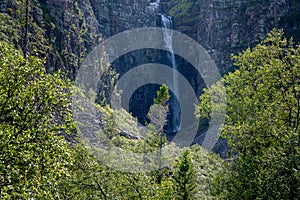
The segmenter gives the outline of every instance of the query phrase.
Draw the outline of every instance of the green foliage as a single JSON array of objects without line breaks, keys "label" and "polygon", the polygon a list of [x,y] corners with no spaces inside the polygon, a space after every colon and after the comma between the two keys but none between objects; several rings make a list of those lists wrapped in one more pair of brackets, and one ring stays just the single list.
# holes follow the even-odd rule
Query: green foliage
[{"label": "green foliage", "polygon": [[154,100],[154,105],[150,107],[150,112],[149,110],[148,117],[150,118],[151,122],[148,126],[149,130],[150,130],[150,134],[145,140],[145,150],[150,150],[150,151],[159,149],[158,158],[158,166],[159,172],[156,177],[156,181],[160,184],[161,184],[163,179],[162,162],[162,147],[166,144],[167,140],[163,128],[166,122],[166,118],[168,109],[168,107],[167,103],[170,97],[169,93],[168,88],[164,83],[157,92],[157,96]]},{"label": "green foliage", "polygon": [[[228,139],[232,152],[231,156],[234,160],[232,164],[232,169],[229,174],[224,174],[219,176],[219,184],[215,185],[216,193],[223,199],[298,199],[300,191],[300,180],[299,171],[300,161],[299,142],[300,133],[299,129],[300,97],[300,88],[299,84],[300,76],[300,48],[291,41],[283,37],[283,32],[279,31],[273,30],[263,42],[251,50],[249,49],[237,56],[233,57],[238,70],[225,76],[222,80],[226,86],[227,100],[227,111],[226,122],[222,130],[222,135]],[[210,110],[209,105],[197,110],[204,111]],[[206,93],[201,99],[205,99],[210,95]]]},{"label": "green foliage", "polygon": [[[164,165],[171,162],[178,154],[182,152],[175,144],[171,143],[163,149],[162,153],[157,153],[161,146],[167,142],[165,136],[160,140],[161,132],[154,126],[157,124],[151,122],[148,126],[150,131],[138,139],[129,139],[119,135],[113,134],[112,135],[110,144],[119,148],[115,151],[106,153],[102,149],[92,150],[80,145],[75,146],[73,154],[75,161],[70,174],[60,189],[66,199],[155,199],[189,199],[213,198],[210,194],[212,180],[216,175],[220,168],[222,169],[220,158],[209,154],[199,146],[195,146],[178,161],[165,167]],[[122,110],[113,110],[108,107],[97,106],[103,115],[110,116],[113,123],[109,125],[112,129],[107,129],[104,131],[106,135],[110,135],[111,130],[113,132],[122,130],[135,136],[135,129],[136,123],[130,122],[128,112],[127,114]],[[147,155],[135,158],[135,155],[129,158],[125,156],[126,162],[123,161],[122,155],[124,152],[133,153],[137,153],[140,155],[151,152],[155,154],[148,156]],[[167,106],[163,102],[167,102],[167,98],[160,98],[165,100],[157,102],[166,106],[156,104],[152,106],[152,111],[156,113]],[[151,171],[131,173],[118,170],[125,168],[130,170],[139,169],[151,169]],[[160,94],[167,94],[168,90],[166,86],[158,96],[169,96]],[[128,125],[132,126],[131,131],[125,131]],[[113,124],[118,117],[121,124]],[[148,115],[150,116],[159,118],[160,114],[158,116]],[[95,153],[96,157],[92,156],[91,152]],[[104,121],[109,122],[106,116]],[[106,162],[109,159],[108,167]],[[117,115],[122,115],[121,119]],[[161,164],[156,162],[161,160]]]},{"label": "green foliage", "polygon": [[191,13],[190,12],[192,9],[195,3],[195,0],[173,0],[173,3],[175,3],[175,5],[170,11],[170,15],[172,16],[176,16],[174,17],[179,18],[183,17],[190,16]]},{"label": "green foliage", "polygon": [[118,199],[169,199],[172,183],[169,179],[164,180],[163,187],[159,187],[156,183],[152,181],[151,174],[146,172],[132,173],[128,173],[116,170],[107,166],[98,158],[93,157],[89,151],[83,146],[79,144],[74,147],[72,156],[74,157],[75,161],[70,174],[60,187],[60,191],[62,192],[64,199],[107,199],[111,200]]},{"label": "green foliage", "polygon": [[206,88],[202,91],[204,91],[203,95],[200,96],[200,105],[196,107],[196,109],[195,113],[196,117],[203,119],[208,119],[209,121],[212,117],[217,118],[222,118],[223,114],[223,111],[227,110],[226,109],[226,102],[222,100],[226,98],[225,97],[224,84],[220,81],[208,88],[209,89]]},{"label": "green foliage", "polygon": [[[98,85],[99,91],[97,91],[97,95],[96,102],[97,103],[102,106],[104,106],[110,103],[112,94],[115,86],[118,79],[119,75],[114,69],[107,64],[103,63],[101,63],[102,71],[104,72],[102,75]],[[102,61],[100,62],[104,62],[106,61]]]},{"label": "green foliage", "polygon": [[[20,35],[20,41],[18,41],[18,45],[22,48],[24,54],[25,52],[29,55],[38,55],[40,59],[46,57],[47,52],[49,48],[45,33],[46,31],[44,28],[44,24],[34,19],[34,16],[32,15],[32,11],[36,6],[37,8],[37,2],[33,0],[22,0],[16,3],[19,5],[17,7],[18,11],[14,21],[17,23],[20,23],[20,27],[14,27],[18,32],[19,37]],[[27,7],[28,9],[28,14],[27,11]]]},{"label": "green foliage", "polygon": [[199,7],[203,4],[199,1],[195,0],[173,0],[171,1],[175,4],[174,5],[169,12],[170,16],[174,18],[176,29],[183,30],[189,30],[191,26],[196,26],[199,22],[198,17],[199,9],[202,7]]},{"label": "green foliage", "polygon": [[63,137],[58,135],[69,134],[73,125],[69,108],[70,104],[68,96],[68,83],[62,79],[60,74],[49,75],[44,73],[42,61],[35,57],[30,57],[26,61],[22,56],[20,52],[15,50],[6,43],[1,42],[0,47],[0,143],[0,195],[1,199],[51,199],[58,198],[57,187],[60,181],[68,172],[68,166],[71,161],[68,146]]},{"label": "green foliage", "polygon": [[154,132],[159,133],[159,134],[163,132],[163,128],[166,122],[166,118],[168,110],[168,101],[170,97],[169,93],[168,88],[164,83],[157,92],[157,96],[154,100],[154,105],[151,106],[148,114],[147,115],[150,121],[150,123],[148,126],[149,130],[151,130]]},{"label": "green foliage", "polygon": [[[114,111],[107,106],[105,107],[106,117],[105,115],[104,119],[106,122],[103,126],[103,130],[106,135],[109,139],[111,139],[115,136],[117,135],[118,131],[117,122],[116,124],[115,118]],[[104,110],[103,108],[102,110]]]},{"label": "green foliage", "polygon": [[18,29],[20,29],[20,24],[19,22],[15,20],[7,14],[5,13],[0,13],[0,40],[12,44],[17,44],[18,40],[19,42],[20,37],[18,34]]},{"label": "green foliage", "polygon": [[191,161],[190,155],[190,151],[189,150],[185,150],[182,156],[183,157],[179,159],[177,164],[176,165],[176,170],[173,176],[174,184],[174,189],[176,197],[176,199],[189,200],[190,200],[194,199],[196,184],[195,174],[194,167]]},{"label": "green foliage", "polygon": [[164,84],[160,87],[160,89],[161,90],[157,91],[157,96],[154,100],[154,103],[157,104],[164,106],[166,106],[168,99],[169,101],[170,96],[168,91],[168,87]]},{"label": "green foliage", "polygon": [[167,103],[170,97],[169,93],[168,88],[164,83],[157,92],[157,96],[154,100],[154,105],[151,106],[150,109],[149,113],[147,114],[149,119],[150,119],[150,123],[148,124],[149,134],[148,132],[148,137],[146,137],[145,142],[147,144],[145,147],[147,151],[153,149],[161,148],[163,144],[167,143],[166,142],[166,137],[163,132],[163,128],[166,122],[166,118],[168,109],[168,107]]},{"label": "green foliage", "polygon": [[194,199],[214,199],[214,196],[210,193],[214,190],[213,185],[214,187],[214,182],[217,178],[219,173],[220,174],[228,173],[226,168],[228,163],[217,155],[211,152],[208,152],[199,145],[193,145],[190,149],[190,155],[195,171],[195,176],[197,185],[196,187]]},{"label": "green foliage", "polygon": [[[212,199],[212,195],[209,195],[210,187],[212,183],[212,179],[222,168],[221,164],[224,163],[215,155],[209,154],[199,146],[195,146],[191,148],[189,158],[185,159],[181,158],[180,161],[171,165],[170,168],[163,169],[164,176],[159,184],[157,181],[158,171],[142,172],[132,173],[119,171],[116,169],[106,166],[105,164],[99,156],[95,157],[83,146],[79,144],[73,148],[72,156],[75,161],[71,167],[70,174],[59,187],[59,190],[63,199],[154,199],[152,200],[161,199],[169,200],[172,199],[182,199],[182,197],[177,195],[177,185],[172,176],[178,176],[178,170],[188,179],[189,183],[187,184],[189,189],[191,188],[190,182],[196,178],[189,179],[191,174],[197,175],[196,180],[197,184],[194,197],[193,199]],[[180,162],[185,163],[190,162],[192,157],[195,168],[195,174],[190,170],[194,168],[191,168],[186,172],[184,169],[184,164],[178,164]],[[137,165],[143,165],[143,163],[133,163],[133,167],[137,167]],[[168,149],[168,153],[172,153],[172,149]]]}]

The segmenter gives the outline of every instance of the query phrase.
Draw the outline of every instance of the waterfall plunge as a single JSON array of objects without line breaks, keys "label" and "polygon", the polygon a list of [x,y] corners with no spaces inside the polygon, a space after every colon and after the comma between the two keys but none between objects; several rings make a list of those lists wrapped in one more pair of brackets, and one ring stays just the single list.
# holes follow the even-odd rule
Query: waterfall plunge
[{"label": "waterfall plunge", "polygon": [[[161,21],[163,29],[163,37],[165,45],[168,50],[167,57],[170,62],[171,60],[171,65],[173,69],[173,78],[172,83],[168,83],[173,85],[174,91],[173,89],[174,96],[171,96],[169,103],[170,114],[168,119],[171,121],[168,124],[168,132],[170,132],[174,133],[180,131],[181,117],[180,104],[177,102],[180,102],[179,100],[179,96],[178,81],[176,73],[177,69],[176,61],[175,60],[175,56],[173,52],[172,41],[173,38],[172,35],[173,24],[171,16],[167,16],[161,15]],[[176,96],[178,100],[179,101],[176,101]]]}]

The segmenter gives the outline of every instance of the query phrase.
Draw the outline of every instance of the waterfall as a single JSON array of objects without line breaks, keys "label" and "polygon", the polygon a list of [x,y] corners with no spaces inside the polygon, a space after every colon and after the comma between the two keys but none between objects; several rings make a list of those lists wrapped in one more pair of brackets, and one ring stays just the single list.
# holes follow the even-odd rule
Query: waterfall
[{"label": "waterfall", "polygon": [[[178,80],[176,76],[177,67],[175,59],[175,56],[173,52],[173,47],[172,42],[173,38],[172,34],[173,24],[172,18],[170,16],[166,16],[162,14],[162,8],[161,10],[160,0],[156,0],[155,2],[150,2],[148,7],[147,8],[147,9],[149,13],[159,14],[161,17],[160,22],[161,20],[161,25],[163,29],[163,40],[164,44],[168,51],[167,54],[167,61],[171,66],[173,69],[172,80],[168,83],[166,84],[171,85],[172,85],[174,89],[173,91],[174,95],[171,95],[171,97],[169,101],[169,114],[167,118],[168,119],[167,130],[170,133],[175,133],[179,131],[180,130],[181,118],[181,113],[179,101],[179,97]],[[176,100],[176,96],[178,100],[177,102]]]},{"label": "waterfall", "polygon": [[170,109],[169,115],[168,132],[170,132],[174,133],[179,131],[180,129],[181,119],[181,115],[180,106],[178,102],[177,100],[176,102],[176,97],[177,97],[179,101],[179,94],[178,83],[177,74],[176,76],[177,67],[175,59],[175,56],[173,52],[173,47],[172,43],[173,37],[172,32],[173,26],[172,17],[168,16],[161,15],[161,22],[163,29],[163,37],[164,43],[167,49],[168,49],[167,56],[168,59],[173,69],[173,78],[172,83],[168,83],[173,85],[174,91],[173,89],[174,96],[172,95],[169,102],[169,111]]}]

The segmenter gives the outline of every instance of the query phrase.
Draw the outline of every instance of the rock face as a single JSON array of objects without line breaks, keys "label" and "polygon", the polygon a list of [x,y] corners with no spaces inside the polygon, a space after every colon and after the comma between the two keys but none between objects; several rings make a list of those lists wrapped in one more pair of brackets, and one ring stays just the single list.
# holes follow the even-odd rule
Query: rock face
[{"label": "rock face", "polygon": [[[158,26],[159,22],[155,0],[42,0],[37,1],[30,1],[30,29],[28,49],[32,52],[36,51],[42,56],[47,56],[47,71],[51,72],[61,69],[65,69],[73,79],[86,54],[102,40],[124,31],[141,27]],[[288,36],[293,36],[296,41],[300,42],[300,2],[295,0],[165,0],[160,0],[160,12],[171,15],[175,23],[175,29],[193,38],[205,48],[214,60],[223,75],[233,69],[230,56],[256,44],[263,39],[270,30],[275,27],[284,29]],[[0,38],[12,42],[18,47],[24,49],[24,28],[25,5],[19,0],[1,0],[0,5],[0,21],[6,19],[9,23],[0,26]],[[130,53],[119,58],[113,65],[115,69],[121,76],[134,66],[151,62],[160,62],[165,65],[165,55],[158,51],[149,49]],[[134,96],[132,112],[146,114],[147,110],[142,102],[146,102],[146,107],[152,104],[157,86],[153,85],[147,88],[140,88]],[[202,79],[186,61],[176,55],[176,60],[178,64],[178,71],[185,76],[199,96],[205,84]],[[112,84],[113,77],[108,75],[105,79],[102,90]]]},{"label": "rock face", "polygon": [[249,47],[252,47],[263,39],[270,30],[274,28],[283,28],[288,36],[293,36],[296,41],[300,41],[300,22],[299,18],[300,4],[298,0],[253,0],[249,1],[233,0],[197,0],[195,1],[181,1],[171,9],[170,13],[174,16],[177,30],[181,31],[195,39],[206,49],[215,61],[222,73],[225,73],[232,69],[230,59],[231,53],[235,54]]},{"label": "rock face", "polygon": [[[288,35],[293,35],[296,41],[300,40],[299,28],[300,18],[300,2],[296,0],[253,0],[249,1],[237,0],[160,0],[161,13],[168,13],[174,17],[175,25],[175,29],[190,36],[201,44],[208,51],[223,74],[231,70],[230,54],[239,52],[245,48],[253,46],[263,39],[270,30],[275,27],[280,28],[284,28]],[[107,38],[123,31],[140,27],[157,26],[157,17],[153,8],[154,0],[78,0],[74,1],[68,0],[55,0],[51,1],[42,0],[38,1],[30,1],[31,10],[30,12],[31,18],[42,31],[32,32],[32,35],[42,35],[45,41],[40,41],[43,39],[32,39],[32,42],[42,43],[40,49],[44,45],[48,45],[52,47],[44,50],[48,55],[49,66],[55,70],[64,66],[69,72],[74,74],[79,66],[85,54],[103,38]],[[0,2],[0,12],[7,13],[14,18],[21,21],[24,16],[24,6],[22,2],[18,0],[4,0]],[[122,69],[118,69],[120,73],[124,73],[129,68],[125,67]],[[19,32],[22,38],[24,30],[21,28]],[[18,45],[22,46],[21,37]],[[137,59],[141,56],[136,56]]]},{"label": "rock face", "polygon": [[98,29],[102,34],[104,38],[111,36],[124,31],[132,29],[147,26],[145,27],[151,26],[155,26],[155,15],[145,12],[147,5],[147,1],[143,0],[120,0],[116,1],[90,0],[94,13],[99,25]]}]

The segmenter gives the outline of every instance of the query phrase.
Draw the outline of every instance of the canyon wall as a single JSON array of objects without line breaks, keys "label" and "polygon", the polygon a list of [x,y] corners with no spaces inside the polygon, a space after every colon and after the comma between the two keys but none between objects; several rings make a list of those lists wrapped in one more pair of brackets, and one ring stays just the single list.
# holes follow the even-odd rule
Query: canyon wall
[{"label": "canyon wall", "polygon": [[[121,32],[141,27],[160,26],[160,17],[154,6],[156,1],[151,0],[37,0],[30,1],[29,32],[27,47],[32,54],[37,53],[42,57],[46,57],[46,68],[49,73],[63,68],[73,80],[85,56],[101,41]],[[262,40],[272,28],[283,28],[287,36],[292,36],[296,42],[300,42],[300,2],[296,0],[160,0],[161,13],[172,16],[175,25],[174,29],[191,37],[202,45],[211,56],[222,74],[233,70],[231,55],[254,46]],[[19,49],[24,50],[25,20],[25,1],[17,0],[1,0],[0,5],[0,38],[15,45]],[[142,64],[159,62],[166,65],[166,54],[156,50],[147,49],[130,53],[121,57],[113,64],[114,68],[121,76],[133,67]],[[131,111],[144,120],[149,107],[153,102],[153,98],[158,87],[153,85],[146,88],[139,89],[133,98]],[[205,84],[190,64],[176,55],[176,60],[178,64],[178,71],[186,77],[198,95],[200,95]],[[108,74],[104,79],[103,90],[114,83],[112,75]],[[200,134],[195,142],[200,142],[203,138]],[[106,103],[108,101],[109,95],[106,95]]]}]

